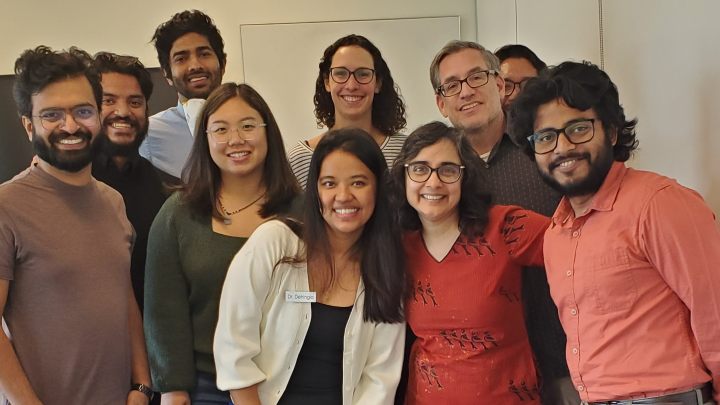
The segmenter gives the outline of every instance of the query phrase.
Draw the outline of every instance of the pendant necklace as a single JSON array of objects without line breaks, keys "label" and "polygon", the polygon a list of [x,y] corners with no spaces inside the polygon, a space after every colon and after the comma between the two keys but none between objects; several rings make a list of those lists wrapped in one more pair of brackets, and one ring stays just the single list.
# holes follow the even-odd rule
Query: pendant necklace
[{"label": "pendant necklace", "polygon": [[228,212],[222,204],[221,202],[220,204],[224,218],[224,224],[227,225],[231,225],[232,221],[230,216],[234,215],[248,208],[258,202],[265,194],[266,193],[263,193],[255,200],[249,204],[243,207],[232,212]]}]

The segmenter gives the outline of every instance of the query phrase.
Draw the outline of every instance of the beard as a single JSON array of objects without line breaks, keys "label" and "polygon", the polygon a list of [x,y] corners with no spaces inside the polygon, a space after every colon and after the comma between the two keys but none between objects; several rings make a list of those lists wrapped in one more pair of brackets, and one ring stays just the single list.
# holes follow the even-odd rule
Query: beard
[{"label": "beard", "polygon": [[[32,135],[32,142],[36,155],[41,159],[57,169],[68,172],[75,173],[88,166],[93,160],[98,150],[98,143],[92,141],[92,133],[86,129],[79,129],[73,134],[63,131],[52,132],[48,137],[47,143],[42,137],[37,135],[33,126]],[[86,142],[86,146],[82,149],[74,150],[63,150],[59,149],[55,146],[59,141],[72,136],[80,138]]]},{"label": "beard", "polygon": [[[139,148],[146,137],[148,132],[149,120],[146,115],[145,122],[141,125],[138,120],[132,117],[126,118],[109,117],[103,120],[102,125],[103,130],[98,136],[96,142],[100,150],[109,157],[129,157],[138,154]],[[115,122],[123,122],[129,124],[135,132],[135,136],[132,142],[128,143],[114,143],[107,134],[106,128],[112,125]]]},{"label": "beard", "polygon": [[[604,182],[614,162],[613,146],[609,137],[606,137],[603,146],[598,152],[596,159],[592,160],[591,156],[588,152],[582,153],[571,153],[557,158],[548,166],[548,173],[538,167],[538,171],[544,182],[557,191],[570,198],[592,194],[598,191]],[[561,183],[551,174],[554,169],[559,166],[558,160],[573,158],[586,159],[589,165],[588,174],[583,178],[576,179],[568,183]]]},{"label": "beard", "polygon": [[205,73],[209,75],[210,85],[205,88],[199,89],[194,89],[189,86],[189,79],[186,84],[186,78],[192,74],[188,73],[182,77],[172,77],[173,85],[178,93],[188,99],[207,99],[211,92],[222,84],[222,73],[219,71],[212,72],[208,71],[202,72],[193,72],[192,75],[199,73]]}]

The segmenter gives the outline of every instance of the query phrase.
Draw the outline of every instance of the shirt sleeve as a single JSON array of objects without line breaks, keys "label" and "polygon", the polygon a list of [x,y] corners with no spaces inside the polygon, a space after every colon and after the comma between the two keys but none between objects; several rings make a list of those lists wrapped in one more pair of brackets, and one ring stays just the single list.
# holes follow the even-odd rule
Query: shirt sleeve
[{"label": "shirt sleeve", "polygon": [[265,380],[266,376],[252,359],[261,352],[261,343],[260,326],[263,315],[262,308],[270,291],[273,273],[276,266],[286,254],[286,247],[297,243],[297,239],[286,226],[277,221],[271,221],[257,228],[230,264],[221,295],[218,324],[215,332],[213,349],[217,373],[217,387],[222,390],[242,389],[257,384]]},{"label": "shirt sleeve", "polygon": [[153,385],[154,390],[162,392],[185,391],[195,388],[197,380],[194,354],[188,286],[182,270],[178,240],[179,236],[174,219],[180,202],[177,195],[168,200],[160,210],[151,227],[149,234],[146,268],[145,291],[144,326]]},{"label": "shirt sleeve", "polygon": [[667,283],[689,309],[691,327],[703,360],[714,381],[714,398],[720,401],[720,337],[720,262],[720,231],[715,221],[715,216],[698,193],[676,184],[662,189],[650,199],[641,218],[639,232],[641,245],[651,265],[656,268]]},{"label": "shirt sleeve", "polygon": [[504,242],[509,254],[515,262],[522,266],[543,267],[544,263],[543,247],[544,235],[550,224],[550,219],[544,216],[528,210],[513,206],[501,211],[504,217],[501,223],[501,230]]},{"label": "shirt sleeve", "polygon": [[366,363],[353,396],[353,405],[390,405],[394,403],[395,395],[402,371],[406,328],[406,323],[393,323],[395,324],[381,323],[376,325],[371,345]]},{"label": "shirt sleeve", "polygon": [[12,220],[8,214],[4,210],[0,209],[0,279],[7,280],[13,280],[17,254],[15,235],[11,226]]}]

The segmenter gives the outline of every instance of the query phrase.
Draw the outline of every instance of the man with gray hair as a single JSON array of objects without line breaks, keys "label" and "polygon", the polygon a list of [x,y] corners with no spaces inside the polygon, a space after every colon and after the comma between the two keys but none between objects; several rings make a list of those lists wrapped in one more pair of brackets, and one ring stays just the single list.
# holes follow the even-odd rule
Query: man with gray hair
[{"label": "man with gray hair", "polygon": [[[506,118],[502,108],[505,91],[505,82],[500,73],[500,63],[494,54],[475,42],[463,41],[451,41],[435,57],[430,68],[430,78],[436,94],[436,102],[441,113],[456,127],[462,129],[475,150],[485,163],[486,191],[492,193],[494,204],[516,205],[551,217],[561,198],[560,194],[553,190],[541,180],[534,165],[529,164],[520,146],[516,145],[506,133]],[[523,286],[522,297],[525,307],[526,323],[530,344],[537,358],[544,383],[542,390],[542,403],[548,405],[577,405],[581,401],[573,386],[565,359],[566,338],[559,320],[557,309],[551,298],[544,268],[525,268],[523,272]]]}]

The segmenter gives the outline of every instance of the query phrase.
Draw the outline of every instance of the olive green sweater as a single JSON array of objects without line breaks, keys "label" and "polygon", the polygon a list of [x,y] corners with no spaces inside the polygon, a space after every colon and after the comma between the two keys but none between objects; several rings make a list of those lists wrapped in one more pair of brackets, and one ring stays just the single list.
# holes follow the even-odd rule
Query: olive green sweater
[{"label": "olive green sweater", "polygon": [[[200,220],[193,217],[187,207],[181,203],[178,192],[168,199],[153,222],[149,235],[145,287],[144,327],[154,390],[159,392],[188,391],[196,387],[198,371],[216,374],[213,356],[213,340],[218,318],[219,304],[223,284],[230,262],[248,239],[223,235],[213,232],[210,217]],[[291,213],[297,214],[299,198],[294,201]]]}]

